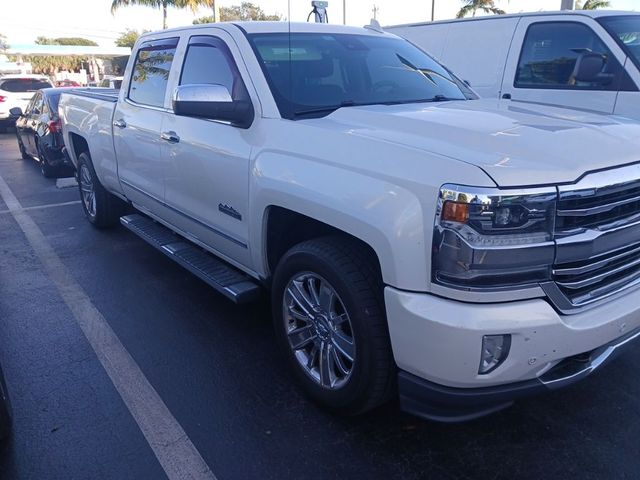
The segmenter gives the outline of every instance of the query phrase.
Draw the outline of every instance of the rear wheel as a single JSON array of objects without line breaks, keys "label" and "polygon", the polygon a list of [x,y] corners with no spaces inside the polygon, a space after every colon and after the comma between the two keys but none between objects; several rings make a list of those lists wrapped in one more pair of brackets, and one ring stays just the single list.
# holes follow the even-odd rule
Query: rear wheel
[{"label": "rear wheel", "polygon": [[55,177],[57,169],[50,164],[47,158],[46,153],[37,138],[36,141],[36,148],[40,162],[40,167],[42,175],[46,178],[50,178]]},{"label": "rear wheel", "polygon": [[282,258],[275,271],[272,294],[274,324],[278,340],[296,377],[308,395],[317,402],[335,412],[348,415],[362,413],[384,403],[392,393],[395,380],[395,367],[391,351],[382,296],[382,282],[372,264],[374,260],[362,254],[362,247],[347,238],[327,237],[304,242],[291,248]]},{"label": "rear wheel", "polygon": [[88,221],[98,228],[106,228],[111,227],[117,224],[126,207],[124,202],[107,191],[101,184],[95,172],[90,156],[88,152],[84,152],[78,156],[78,180],[82,206]]}]

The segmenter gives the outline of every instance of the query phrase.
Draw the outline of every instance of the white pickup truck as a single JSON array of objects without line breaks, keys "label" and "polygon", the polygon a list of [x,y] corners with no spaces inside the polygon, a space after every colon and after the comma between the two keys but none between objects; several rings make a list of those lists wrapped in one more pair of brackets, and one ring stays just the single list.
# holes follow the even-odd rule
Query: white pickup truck
[{"label": "white pickup truck", "polygon": [[515,398],[568,385],[591,374],[640,333],[640,125],[623,119],[536,105],[520,105],[498,100],[480,100],[452,74],[407,41],[373,28],[259,22],[194,26],[143,35],[136,44],[120,91],[81,89],[62,94],[60,106],[65,142],[77,169],[83,208],[89,221],[99,228],[121,223],[231,299],[245,303],[270,290],[276,335],[297,379],[310,397],[336,412],[350,414],[366,411],[399,393],[402,408],[420,416],[445,421],[459,421],[490,413],[511,404]]}]

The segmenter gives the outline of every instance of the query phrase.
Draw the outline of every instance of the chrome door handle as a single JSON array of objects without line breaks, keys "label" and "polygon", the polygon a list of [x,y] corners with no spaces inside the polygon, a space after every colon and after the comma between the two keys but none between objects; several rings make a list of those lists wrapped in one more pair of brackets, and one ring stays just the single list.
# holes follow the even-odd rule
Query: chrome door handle
[{"label": "chrome door handle", "polygon": [[113,122],[113,126],[121,129],[126,128],[127,125],[125,121],[121,119]]},{"label": "chrome door handle", "polygon": [[180,139],[180,137],[173,131],[170,131],[166,132],[162,132],[161,135],[161,139],[166,141],[170,143],[179,143]]}]

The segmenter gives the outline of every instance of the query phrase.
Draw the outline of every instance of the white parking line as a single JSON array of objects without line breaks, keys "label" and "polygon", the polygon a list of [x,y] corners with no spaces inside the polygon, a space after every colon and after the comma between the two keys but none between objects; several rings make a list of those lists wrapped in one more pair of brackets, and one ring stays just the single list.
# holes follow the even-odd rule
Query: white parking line
[{"label": "white parking line", "polygon": [[[20,207],[25,211],[45,209],[73,205],[77,205],[81,203],[80,199],[74,201],[64,202],[51,204],[39,205],[28,207]],[[12,213],[13,210],[7,209],[5,210],[0,210],[0,214]]]},{"label": "white parking line", "polygon": [[49,243],[40,229],[19,202],[4,179],[0,175],[0,195],[42,263],[46,272],[75,318],[88,341],[143,434],[169,479],[215,480],[215,476],[198,451],[129,353],[122,344],[103,316],[92,303],[88,296],[66,268]]}]

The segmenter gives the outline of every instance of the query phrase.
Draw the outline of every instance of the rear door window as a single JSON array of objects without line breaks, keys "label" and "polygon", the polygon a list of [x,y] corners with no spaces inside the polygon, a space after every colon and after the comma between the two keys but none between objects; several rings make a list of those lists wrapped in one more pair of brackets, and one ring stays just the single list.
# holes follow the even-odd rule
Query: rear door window
[{"label": "rear door window", "polygon": [[[617,91],[621,74],[621,66],[612,53],[593,30],[584,24],[573,22],[543,22],[532,24],[528,29],[521,53],[514,86],[518,88],[535,88],[581,90],[604,90]],[[576,77],[576,67],[579,57],[588,54],[601,54],[605,61],[605,66],[601,73],[601,79],[597,81],[582,81]]]},{"label": "rear door window", "polygon": [[171,38],[143,43],[138,51],[132,74],[128,95],[129,99],[139,104],[156,107],[163,107],[170,71],[179,38]]}]

